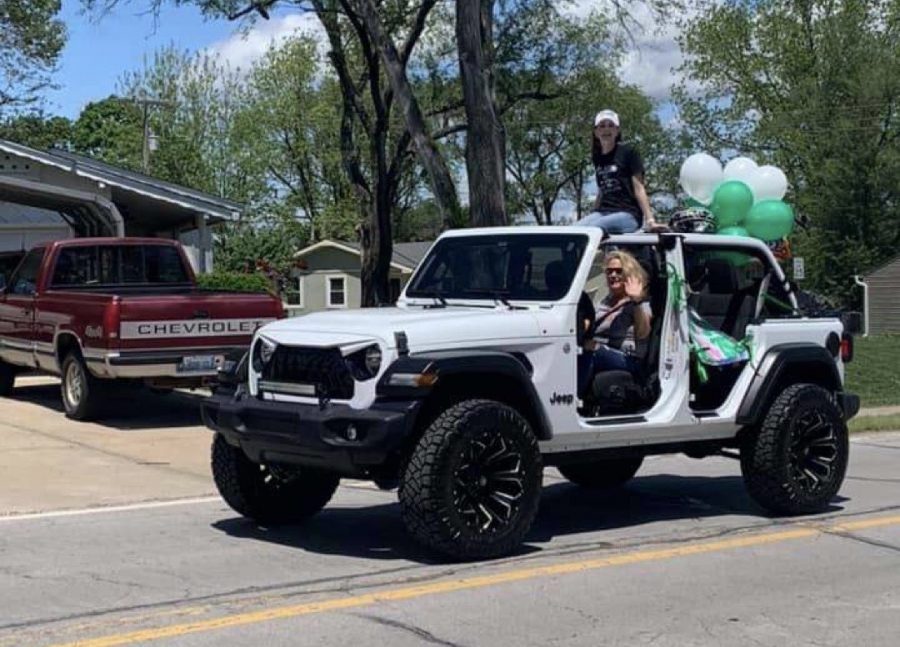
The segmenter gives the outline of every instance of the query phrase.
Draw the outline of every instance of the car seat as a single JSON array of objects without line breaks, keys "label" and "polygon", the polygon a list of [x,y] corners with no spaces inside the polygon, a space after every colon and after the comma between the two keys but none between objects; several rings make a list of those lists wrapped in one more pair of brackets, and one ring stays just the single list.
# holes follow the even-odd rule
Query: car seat
[{"label": "car seat", "polygon": [[754,314],[756,303],[753,284],[742,289],[736,267],[726,259],[709,258],[702,269],[698,268],[695,272],[698,276],[700,285],[693,285],[691,289],[698,290],[689,295],[689,305],[704,319],[721,331],[736,339],[742,339],[746,332],[746,328]]}]

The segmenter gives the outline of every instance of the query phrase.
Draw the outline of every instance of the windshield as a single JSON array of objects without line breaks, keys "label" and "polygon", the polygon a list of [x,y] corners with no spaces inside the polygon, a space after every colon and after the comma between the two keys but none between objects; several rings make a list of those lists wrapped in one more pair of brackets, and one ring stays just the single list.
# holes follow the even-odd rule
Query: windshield
[{"label": "windshield", "polygon": [[436,243],[407,289],[406,296],[411,298],[422,297],[449,299],[501,299],[543,301],[559,300],[567,293],[587,245],[588,237],[582,234],[537,234],[482,235],[445,238]]}]

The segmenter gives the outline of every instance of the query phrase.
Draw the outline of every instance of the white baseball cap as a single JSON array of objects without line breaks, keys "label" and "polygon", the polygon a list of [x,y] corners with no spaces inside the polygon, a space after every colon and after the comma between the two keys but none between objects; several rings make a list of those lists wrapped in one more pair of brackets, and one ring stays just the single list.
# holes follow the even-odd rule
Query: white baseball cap
[{"label": "white baseball cap", "polygon": [[594,126],[596,127],[602,121],[611,121],[616,127],[620,127],[620,120],[618,114],[612,110],[608,109],[604,109],[597,113],[594,119]]}]

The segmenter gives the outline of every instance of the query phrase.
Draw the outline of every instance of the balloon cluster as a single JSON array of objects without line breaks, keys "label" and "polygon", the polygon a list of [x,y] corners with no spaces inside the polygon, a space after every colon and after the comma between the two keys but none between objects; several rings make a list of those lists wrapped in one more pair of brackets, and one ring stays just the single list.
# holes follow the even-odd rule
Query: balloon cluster
[{"label": "balloon cluster", "polygon": [[723,168],[719,160],[706,153],[697,153],[688,157],[682,165],[680,172],[680,184],[689,197],[689,206],[705,207],[715,216],[717,233],[726,235],[749,236],[769,242],[782,240],[792,232],[794,224],[793,208],[782,200],[787,190],[788,184],[786,176],[779,168],[772,166],[758,166],[751,158],[737,157],[729,161]]}]

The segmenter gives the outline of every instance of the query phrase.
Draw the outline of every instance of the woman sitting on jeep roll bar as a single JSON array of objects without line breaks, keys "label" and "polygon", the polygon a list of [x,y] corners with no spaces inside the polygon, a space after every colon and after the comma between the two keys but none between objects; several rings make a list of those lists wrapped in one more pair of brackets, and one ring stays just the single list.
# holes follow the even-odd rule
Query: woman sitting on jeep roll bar
[{"label": "woman sitting on jeep roll bar", "polygon": [[582,342],[583,354],[579,356],[578,373],[579,392],[583,394],[595,372],[607,370],[625,370],[637,378],[641,365],[641,361],[646,353],[647,341],[650,334],[652,314],[647,299],[648,275],[631,253],[618,250],[607,254],[604,268],[609,293],[600,303],[593,317],[579,313],[579,324],[585,326],[586,333]]}]

